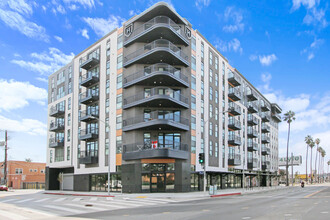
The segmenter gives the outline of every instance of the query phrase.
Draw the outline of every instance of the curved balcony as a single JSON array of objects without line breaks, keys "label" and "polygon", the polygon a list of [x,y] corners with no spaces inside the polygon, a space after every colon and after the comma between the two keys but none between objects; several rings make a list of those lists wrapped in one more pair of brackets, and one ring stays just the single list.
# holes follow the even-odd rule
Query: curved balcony
[{"label": "curved balcony", "polygon": [[241,115],[241,107],[234,102],[230,102],[229,105],[229,113],[235,116],[240,115]]},{"label": "curved balcony", "polygon": [[182,65],[188,67],[189,65],[189,57],[179,48],[169,41],[164,39],[159,39],[145,45],[134,52],[124,57],[124,62],[123,66],[126,67],[136,63],[145,64],[149,64],[162,62],[167,63],[173,65]]},{"label": "curved balcony", "polygon": [[56,104],[56,105],[51,107],[49,113],[50,116],[53,117],[63,116],[65,113],[65,106],[63,105]]},{"label": "curved balcony", "polygon": [[98,110],[94,109],[90,110],[80,111],[80,116],[79,120],[83,122],[88,122],[97,120],[99,116],[99,114]]},{"label": "curved balcony", "polygon": [[228,144],[230,145],[237,146],[241,145],[241,137],[237,135],[229,135],[228,138]]},{"label": "curved balcony", "polygon": [[248,112],[251,113],[257,113],[258,112],[258,108],[256,104],[251,102],[249,102],[248,107]]},{"label": "curved balcony", "polygon": [[169,113],[167,114],[162,111],[153,111],[155,112],[148,113],[148,117],[147,118],[144,114],[136,116],[136,117],[123,120],[123,131],[129,131],[142,129],[145,130],[169,130],[188,131],[189,129],[189,120],[178,115],[174,115],[173,113]]},{"label": "curved balcony", "polygon": [[281,116],[280,115],[276,113],[272,113],[272,118],[277,122],[281,122]]},{"label": "curved balcony", "polygon": [[247,134],[249,138],[256,138],[258,136],[258,132],[254,129],[252,127],[248,127]]},{"label": "curved balcony", "polygon": [[262,156],[263,155],[270,155],[271,153],[271,149],[268,147],[263,145],[261,149]]},{"label": "curved balcony", "polygon": [[162,38],[167,39],[174,43],[183,45],[187,46],[189,45],[189,41],[185,34],[183,29],[167,16],[156,16],[147,22],[138,27],[134,28],[133,32],[129,36],[125,36],[124,45],[125,47],[135,42],[149,42],[158,39]]},{"label": "curved balcony", "polygon": [[241,92],[238,88],[234,88],[233,87],[229,88],[228,96],[231,100],[236,101],[242,100],[241,99]]},{"label": "curved balcony", "polygon": [[88,87],[93,85],[99,82],[99,73],[97,72],[93,72],[89,71],[84,75],[82,76],[80,84],[81,86]]},{"label": "curved balcony", "polygon": [[231,85],[236,87],[237,86],[241,85],[241,78],[235,73],[231,71],[229,71],[228,77],[228,81]]},{"label": "curved balcony", "polygon": [[54,132],[59,131],[60,131],[64,130],[65,126],[65,123],[63,122],[57,122],[51,121],[50,125],[49,130]]},{"label": "curved balcony", "polygon": [[82,151],[80,152],[79,163],[82,164],[93,164],[98,163],[98,151],[96,150],[94,151]]},{"label": "curved balcony", "polygon": [[233,118],[229,118],[228,125],[229,128],[233,130],[241,130],[241,125],[240,121]]},{"label": "curved balcony", "polygon": [[161,88],[157,87],[151,89],[149,93],[144,91],[137,94],[124,99],[124,102],[123,109],[127,109],[133,107],[165,107],[184,108],[188,109],[189,108],[188,99],[182,95],[177,91],[175,91],[169,88]]},{"label": "curved balcony", "polygon": [[258,100],[257,93],[254,91],[250,89],[247,93],[247,97],[249,101],[254,101]]},{"label": "curved balcony", "polygon": [[258,143],[253,141],[248,141],[247,146],[248,151],[258,151],[258,147],[259,147]]},{"label": "curved balcony", "polygon": [[99,98],[99,92],[97,91],[89,90],[85,92],[80,94],[79,98],[79,102],[82,104],[90,104],[98,100]]},{"label": "curved balcony", "polygon": [[265,113],[262,113],[261,116],[263,122],[269,122],[270,120],[270,115]]},{"label": "curved balcony", "polygon": [[81,130],[80,133],[79,139],[85,141],[96,139],[98,138],[98,129],[96,128],[91,128],[93,129],[89,129]]},{"label": "curved balcony", "polygon": [[50,148],[63,147],[64,145],[64,138],[59,139],[57,138],[50,138],[49,141],[49,146]]},{"label": "curved balcony", "polygon": [[189,86],[188,77],[181,72],[182,70],[177,69],[170,65],[163,63],[159,63],[147,67],[142,70],[132,74],[128,76],[123,78],[123,87],[125,88],[129,87],[133,85],[158,86],[167,85],[176,86],[180,87],[183,86],[188,88]]},{"label": "curved balcony", "polygon": [[247,121],[249,126],[257,125],[258,123],[258,119],[254,116],[252,114],[248,114],[248,116]]},{"label": "curved balcony", "polygon": [[264,103],[261,105],[261,110],[264,112],[270,111],[270,106],[268,104]]},{"label": "curved balcony", "polygon": [[188,149],[188,144],[178,143],[174,143],[166,145],[163,147],[157,145],[153,145],[150,143],[133,143],[135,144],[131,144],[123,145],[123,156],[122,156],[124,160],[148,159],[153,158],[165,158],[184,159],[188,159],[190,155]]},{"label": "curved balcony", "polygon": [[262,140],[261,138],[262,143],[270,143],[270,137],[263,135],[262,136]]},{"label": "curved balcony", "polygon": [[100,60],[99,62],[99,54],[95,52],[94,52],[90,54],[89,55],[82,58],[82,63],[81,61],[80,67],[86,70],[88,70],[94,67],[99,64]]},{"label": "curved balcony", "polygon": [[269,133],[270,131],[270,126],[264,123],[262,123],[262,128],[261,126],[262,133]]},{"label": "curved balcony", "polygon": [[241,155],[239,154],[229,154],[228,161],[228,165],[235,166],[241,165]]}]

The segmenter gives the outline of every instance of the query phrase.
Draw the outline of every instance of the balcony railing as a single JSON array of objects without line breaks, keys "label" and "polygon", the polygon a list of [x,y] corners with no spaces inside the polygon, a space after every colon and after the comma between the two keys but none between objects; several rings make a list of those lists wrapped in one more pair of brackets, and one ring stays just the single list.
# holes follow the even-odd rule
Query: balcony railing
[{"label": "balcony railing", "polygon": [[231,71],[229,71],[228,78],[229,83],[236,87],[237,86],[241,85],[241,78],[238,76],[239,75]]},{"label": "balcony railing", "polygon": [[230,119],[229,117],[228,126],[229,128],[233,130],[239,130],[241,129],[241,125],[240,121],[235,119],[231,117]]},{"label": "balcony railing", "polygon": [[264,123],[262,123],[262,125],[261,129],[263,133],[269,133],[270,131],[270,126]]},{"label": "balcony railing", "polygon": [[258,123],[258,119],[254,116],[252,114],[248,114],[248,120],[247,118],[248,124],[249,125],[257,125]]},{"label": "balcony railing", "polygon": [[241,91],[237,88],[235,88],[231,87],[230,89],[229,87],[228,97],[234,101],[238,101],[241,100]]},{"label": "balcony railing", "polygon": [[263,135],[262,136],[262,140],[261,138],[262,142],[263,143],[269,143],[270,141],[270,137]]},{"label": "balcony railing", "polygon": [[96,90],[88,90],[85,92],[80,94],[79,99],[80,103],[83,104],[89,104],[94,102],[98,100],[99,98],[99,92]]},{"label": "balcony railing", "polygon": [[247,97],[249,101],[253,101],[258,100],[257,93],[254,91],[250,89],[247,93]]},{"label": "balcony railing", "polygon": [[[128,66],[141,59],[148,55],[152,54],[153,52],[162,51],[168,52],[173,56],[181,62],[177,63],[181,65],[189,66],[189,57],[179,48],[169,41],[164,39],[159,39],[145,45],[134,52],[124,57],[124,66]],[[173,64],[174,60],[171,58],[167,60],[163,56],[163,62],[168,61],[168,62],[172,61]],[[155,56],[154,56],[150,58],[155,58]],[[142,62],[145,63],[146,61]]]},{"label": "balcony railing", "polygon": [[146,130],[149,129],[157,129],[157,131],[160,127],[162,130],[189,130],[189,120],[185,118],[178,115],[174,115],[176,114],[172,112],[157,111],[153,111],[155,112],[150,112],[147,117],[145,114],[139,115],[135,116],[137,117],[130,118],[123,120],[123,131],[128,131],[132,130],[141,129],[142,128]]},{"label": "balcony railing", "polygon": [[262,156],[263,155],[270,155],[271,151],[270,147],[268,147],[264,145],[261,147]]},{"label": "balcony railing", "polygon": [[276,120],[277,122],[281,122],[281,116],[280,115],[276,113],[272,113],[272,118]]},{"label": "balcony railing", "polygon": [[97,120],[99,116],[99,112],[98,109],[86,109],[88,110],[80,111],[80,121],[88,122],[89,121]]},{"label": "balcony railing", "polygon": [[257,142],[252,141],[248,141],[247,145],[248,143],[248,151],[258,151],[259,145]]},{"label": "balcony railing", "polygon": [[153,107],[157,107],[161,104],[162,107],[180,107],[189,108],[188,102],[188,98],[184,97],[186,96],[181,95],[179,91],[176,91],[169,88],[165,88],[155,87],[157,88],[153,88],[148,92],[143,91],[137,94],[124,99],[124,104],[123,108],[126,109],[135,106],[145,106],[145,105]]},{"label": "balcony railing", "polygon": [[174,33],[181,38],[181,39],[180,43],[184,43],[185,45],[189,45],[189,41],[185,34],[184,33],[183,28],[182,28],[167,16],[156,16],[147,22],[135,28],[134,29],[130,36],[126,37],[125,36],[125,40],[124,45],[128,45],[128,44],[133,42],[134,40],[139,38],[145,34],[146,33],[158,27],[164,27],[168,28]]},{"label": "balcony railing", "polygon": [[50,124],[49,130],[52,131],[59,131],[64,130],[65,126],[65,123],[63,122],[57,122],[51,121]]},{"label": "balcony railing", "polygon": [[[160,84],[165,85],[182,86],[189,87],[188,77],[184,74],[183,75],[182,70],[177,69],[174,67],[168,64],[163,63],[159,63],[144,68],[143,70],[136,72],[124,78],[124,87],[128,87],[133,85],[136,84],[159,86]],[[161,75],[164,81],[160,81],[159,78]]]},{"label": "balcony railing", "polygon": [[64,145],[64,138],[58,139],[60,138],[49,138],[49,147],[53,148],[56,147],[63,147]]},{"label": "balcony railing", "polygon": [[259,162],[258,158],[248,158],[248,169],[251,169],[259,167],[258,166],[258,162]]},{"label": "balcony railing", "polygon": [[236,166],[241,165],[241,155],[239,154],[229,154],[228,157],[228,165]]},{"label": "balcony railing", "polygon": [[56,104],[56,105],[51,107],[50,110],[49,115],[52,117],[56,117],[61,116],[65,114],[65,105]]},{"label": "balcony railing", "polygon": [[228,138],[228,144],[237,146],[240,145],[241,145],[241,137],[237,135],[229,135]]},{"label": "balcony railing", "polygon": [[123,159],[126,160],[144,159],[147,158],[167,158],[184,159],[189,159],[188,144],[185,144],[178,142],[165,143],[164,145],[159,145],[154,144],[153,146],[150,142],[148,143],[138,143],[123,145]]},{"label": "balcony railing", "polygon": [[80,85],[83,86],[88,87],[95,84],[99,82],[99,72],[90,71],[89,70],[86,74],[81,77],[81,80]]},{"label": "balcony railing", "polygon": [[230,102],[229,105],[229,113],[236,116],[237,115],[241,115],[241,107],[234,102]]},{"label": "balcony railing", "polygon": [[82,151],[80,152],[79,163],[82,164],[93,164],[98,163],[98,151],[96,150],[92,151]]},{"label": "balcony railing", "polygon": [[269,122],[270,120],[270,115],[267,113],[263,112],[261,115],[262,121],[265,122]]},{"label": "balcony railing", "polygon": [[82,61],[80,67],[86,70],[90,69],[98,64],[99,64],[99,53],[94,52],[82,58]]},{"label": "balcony railing", "polygon": [[252,127],[248,127],[247,133],[248,137],[249,137],[252,138],[250,137],[254,138],[258,136],[258,132],[254,129]]},{"label": "balcony railing", "polygon": [[264,103],[261,105],[261,110],[265,112],[268,111],[270,111],[270,106],[268,104]]},{"label": "balcony railing", "polygon": [[269,170],[270,168],[270,161],[263,161],[262,164],[262,170]]},{"label": "balcony railing", "polygon": [[254,113],[258,112],[258,108],[256,104],[252,102],[249,102],[248,107],[248,112],[250,113]]},{"label": "balcony railing", "polygon": [[93,128],[89,129],[85,129],[80,131],[80,134],[79,139],[82,140],[86,140],[97,139],[98,137],[98,128]]}]

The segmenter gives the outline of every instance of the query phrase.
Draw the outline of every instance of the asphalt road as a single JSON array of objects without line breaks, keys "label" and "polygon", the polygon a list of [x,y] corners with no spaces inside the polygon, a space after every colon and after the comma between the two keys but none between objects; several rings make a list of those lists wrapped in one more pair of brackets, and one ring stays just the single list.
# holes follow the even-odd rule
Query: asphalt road
[{"label": "asphalt road", "polygon": [[112,198],[88,197],[69,196],[49,195],[41,193],[6,195],[0,193],[0,219],[13,219],[17,220],[24,219],[58,219],[61,217],[71,217],[75,219],[125,219],[129,220],[142,219],[165,220],[184,219],[196,219],[200,220],[223,219],[227,220],[244,219],[308,219],[315,220],[330,219],[330,186],[308,186],[303,189],[299,187],[290,188],[267,192],[262,192],[237,196],[213,198],[201,198],[197,199],[187,198],[173,198],[175,199],[150,197],[146,198],[132,197],[128,198],[124,196]]}]

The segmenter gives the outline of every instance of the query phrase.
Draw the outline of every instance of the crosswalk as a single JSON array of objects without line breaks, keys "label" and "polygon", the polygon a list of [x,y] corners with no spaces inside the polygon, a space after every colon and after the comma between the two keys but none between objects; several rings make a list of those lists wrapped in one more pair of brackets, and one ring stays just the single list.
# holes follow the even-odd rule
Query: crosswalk
[{"label": "crosswalk", "polygon": [[[64,197],[50,196],[49,197],[23,198],[15,197],[17,198],[0,198],[0,219],[13,219],[17,220],[24,219],[31,219],[30,216],[35,216],[32,218],[38,219],[34,217],[39,215],[41,219],[45,218],[45,215],[54,216],[52,217],[84,214],[93,212],[110,211],[122,209],[131,209],[143,207],[158,206],[166,204],[196,200],[192,198],[168,199],[170,198],[152,198],[122,197],[118,198],[114,197],[72,197],[68,196]],[[16,212],[17,207],[21,208],[21,212]],[[13,211],[10,211],[12,207]]]}]

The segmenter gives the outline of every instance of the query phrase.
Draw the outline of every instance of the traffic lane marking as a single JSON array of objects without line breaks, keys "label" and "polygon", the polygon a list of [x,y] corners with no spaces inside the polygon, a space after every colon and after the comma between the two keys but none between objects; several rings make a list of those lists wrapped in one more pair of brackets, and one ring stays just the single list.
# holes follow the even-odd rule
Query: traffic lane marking
[{"label": "traffic lane marking", "polygon": [[308,198],[313,196],[319,193],[325,189],[323,189],[318,191],[317,191],[305,196],[304,197],[304,198]]}]

